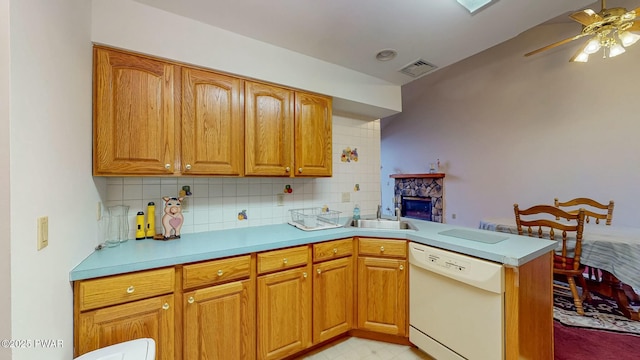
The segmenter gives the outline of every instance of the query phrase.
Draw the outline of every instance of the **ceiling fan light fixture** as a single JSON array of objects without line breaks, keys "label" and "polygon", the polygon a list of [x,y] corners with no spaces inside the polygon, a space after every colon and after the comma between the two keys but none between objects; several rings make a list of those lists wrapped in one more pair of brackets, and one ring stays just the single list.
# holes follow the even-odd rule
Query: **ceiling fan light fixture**
[{"label": "ceiling fan light fixture", "polygon": [[582,51],[587,54],[589,55],[597,52],[601,48],[601,44],[600,39],[596,36],[587,42],[587,43]]},{"label": "ceiling fan light fixture", "polygon": [[624,31],[619,34],[619,37],[621,42],[624,47],[628,47],[634,44],[639,40],[640,40],[640,35],[635,34],[628,31]]},{"label": "ceiling fan light fixture", "polygon": [[626,51],[622,45],[616,43],[609,47],[609,57],[614,57],[619,55],[625,52]]},{"label": "ceiling fan light fixture", "polygon": [[570,60],[570,62],[580,62],[584,63],[588,62],[589,54],[588,54],[583,51],[578,51]]}]

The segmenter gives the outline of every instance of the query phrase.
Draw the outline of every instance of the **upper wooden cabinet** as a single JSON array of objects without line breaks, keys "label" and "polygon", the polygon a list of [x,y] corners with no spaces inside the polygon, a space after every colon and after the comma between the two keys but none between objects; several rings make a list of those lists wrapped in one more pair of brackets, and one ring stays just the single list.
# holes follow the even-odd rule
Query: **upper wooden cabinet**
[{"label": "upper wooden cabinet", "polygon": [[295,92],[295,177],[305,176],[322,177],[332,175],[332,110],[331,99],[327,97],[299,92]]},{"label": "upper wooden cabinet", "polygon": [[271,85],[246,81],[245,86],[245,129],[246,158],[245,171],[246,175],[264,176],[311,177],[332,176],[332,122],[331,99],[323,96],[295,91]]},{"label": "upper wooden cabinet", "polygon": [[293,131],[294,109],[294,91],[270,85],[246,81],[245,86],[245,141],[246,155],[245,174],[261,176],[291,176],[293,165]]},{"label": "upper wooden cabinet", "polygon": [[175,143],[176,129],[176,116],[175,99],[177,66],[166,62],[97,47],[94,50],[94,105],[93,124],[94,138],[93,159],[94,175],[169,175],[175,173],[177,164]]},{"label": "upper wooden cabinet", "polygon": [[181,175],[266,176],[290,177],[295,176],[319,177],[332,175],[332,103],[329,97],[296,91],[283,87],[253,81],[147,56],[96,46],[94,52],[94,176],[177,176]]},{"label": "upper wooden cabinet", "polygon": [[242,80],[208,71],[184,67],[182,71],[182,149],[181,161],[182,173],[186,175],[242,175],[244,168],[243,118],[242,97]]}]

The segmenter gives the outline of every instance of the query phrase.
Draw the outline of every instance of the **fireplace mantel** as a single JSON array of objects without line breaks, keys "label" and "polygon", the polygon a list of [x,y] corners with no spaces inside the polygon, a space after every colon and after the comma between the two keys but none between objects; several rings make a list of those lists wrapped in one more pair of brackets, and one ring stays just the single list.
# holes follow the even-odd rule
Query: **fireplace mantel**
[{"label": "fireplace mantel", "polygon": [[427,173],[425,174],[392,174],[391,173],[390,178],[402,179],[411,178],[444,178],[446,174],[442,173]]}]

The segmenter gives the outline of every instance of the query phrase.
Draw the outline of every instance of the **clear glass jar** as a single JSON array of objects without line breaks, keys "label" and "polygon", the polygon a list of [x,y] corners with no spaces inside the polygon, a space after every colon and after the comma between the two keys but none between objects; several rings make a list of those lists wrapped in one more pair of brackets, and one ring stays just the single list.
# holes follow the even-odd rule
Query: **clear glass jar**
[{"label": "clear glass jar", "polygon": [[129,206],[123,205],[119,205],[115,206],[107,207],[108,216],[107,214],[107,224],[105,238],[106,247],[114,247],[128,240],[129,230],[128,216]]}]

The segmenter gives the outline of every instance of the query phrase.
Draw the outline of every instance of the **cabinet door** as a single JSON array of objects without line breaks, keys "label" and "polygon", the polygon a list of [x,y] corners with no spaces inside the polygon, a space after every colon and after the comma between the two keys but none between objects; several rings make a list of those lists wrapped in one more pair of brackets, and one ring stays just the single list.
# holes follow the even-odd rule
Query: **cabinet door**
[{"label": "cabinet door", "polygon": [[275,86],[252,82],[245,82],[245,148],[246,154],[245,175],[272,176],[293,176],[292,170],[293,164],[293,142],[294,98],[293,91]]},{"label": "cabinet door", "polygon": [[231,360],[255,359],[255,305],[254,301],[255,297],[251,280],[244,280],[188,292],[183,295],[184,307],[184,360],[212,359]]},{"label": "cabinet door", "polygon": [[313,343],[318,343],[349,331],[353,325],[353,295],[354,291],[353,286],[353,257],[348,257],[319,263],[314,265],[313,270]]},{"label": "cabinet door", "polygon": [[295,93],[295,176],[332,176],[332,116],[331,99],[327,97],[299,92]]},{"label": "cabinet door", "polygon": [[407,331],[407,271],[407,260],[366,257],[360,257],[358,261],[358,328],[382,333],[405,336]]},{"label": "cabinet door", "polygon": [[142,338],[153,338],[156,343],[156,358],[160,360],[173,360],[175,351],[174,344],[174,297],[172,294],[157,297],[80,313],[77,325],[78,343],[77,356],[96,349],[122,342]]},{"label": "cabinet door", "polygon": [[257,290],[258,305],[257,310],[257,325],[258,359],[262,360],[273,359],[279,359],[302,350],[311,345],[311,298],[312,280],[309,273],[312,267],[308,266],[279,272],[258,277]]},{"label": "cabinet door", "polygon": [[244,145],[243,140],[244,123],[241,97],[242,85],[242,80],[212,72],[184,67],[182,71],[182,134],[181,157],[181,170],[184,175],[241,175],[244,167]]},{"label": "cabinet door", "polygon": [[176,166],[175,141],[176,115],[175,110],[174,78],[177,67],[169,63],[130,54],[99,48],[94,48],[94,144],[93,155],[94,175],[165,175],[177,172]]}]

